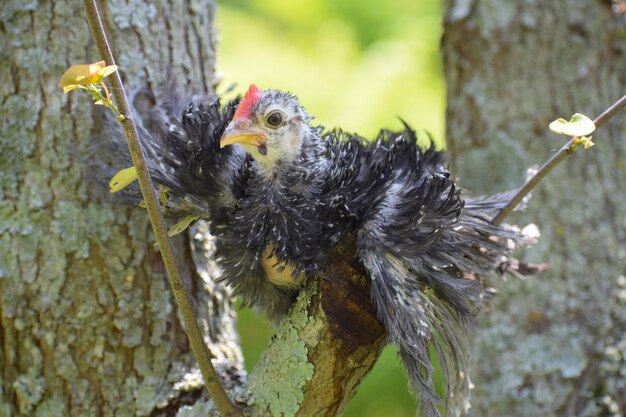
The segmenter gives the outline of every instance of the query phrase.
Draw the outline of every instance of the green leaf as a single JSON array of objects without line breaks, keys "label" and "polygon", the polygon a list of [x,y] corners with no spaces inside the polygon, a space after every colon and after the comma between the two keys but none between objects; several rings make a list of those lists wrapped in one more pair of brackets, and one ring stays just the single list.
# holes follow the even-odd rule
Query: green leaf
[{"label": "green leaf", "polygon": [[569,136],[574,136],[579,137],[586,136],[595,131],[596,127],[593,121],[585,115],[576,112],[569,121],[561,118],[550,123],[549,127],[552,132],[559,134],[563,134]]},{"label": "green leaf", "polygon": [[168,236],[172,237],[180,233],[186,229],[191,223],[200,218],[198,217],[200,216],[187,216],[171,228],[168,231]]},{"label": "green leaf", "polygon": [[136,168],[133,166],[121,170],[114,175],[110,181],[109,185],[111,194],[119,191],[126,187],[137,179],[137,173]]},{"label": "green leaf", "polygon": [[595,145],[595,144],[592,140],[592,139],[591,135],[587,137],[581,137],[575,140],[573,144],[573,149],[575,150],[578,145],[583,145],[584,149],[588,149]]}]

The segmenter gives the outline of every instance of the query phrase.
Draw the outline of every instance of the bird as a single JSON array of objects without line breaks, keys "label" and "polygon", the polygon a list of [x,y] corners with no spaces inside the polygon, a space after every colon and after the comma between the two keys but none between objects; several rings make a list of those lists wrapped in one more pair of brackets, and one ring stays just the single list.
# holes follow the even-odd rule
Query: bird
[{"label": "bird", "polygon": [[[155,183],[167,190],[168,198],[163,210],[171,220],[191,216],[208,221],[216,242],[216,257],[223,271],[221,278],[248,304],[264,309],[272,320],[284,316],[306,282],[320,275],[333,248],[349,233],[356,237],[355,255],[371,280],[371,299],[390,342],[395,343],[422,416],[441,417],[441,407],[445,416],[459,414],[469,401],[469,343],[475,317],[491,293],[482,280],[510,258],[511,246],[505,243],[520,237],[510,229],[490,224],[491,215],[508,201],[509,194],[472,198],[465,196],[445,165],[444,153],[433,146],[419,146],[416,132],[404,121],[401,131],[383,130],[372,140],[337,129],[319,127],[293,94],[277,90],[263,90],[252,84],[242,98],[223,104],[219,99],[205,100],[191,99],[174,88],[169,88],[166,101],[150,111],[147,123],[138,126],[149,169]],[[435,393],[434,368],[428,351],[432,345],[439,359],[446,380],[446,394],[443,400]]]}]

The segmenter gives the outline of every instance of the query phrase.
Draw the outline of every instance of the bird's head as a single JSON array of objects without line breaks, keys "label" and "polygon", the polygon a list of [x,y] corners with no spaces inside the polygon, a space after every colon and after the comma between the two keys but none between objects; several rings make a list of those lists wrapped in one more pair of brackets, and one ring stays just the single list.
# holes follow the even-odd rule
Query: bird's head
[{"label": "bird's head", "polygon": [[221,147],[235,144],[239,144],[257,161],[268,171],[272,171],[278,163],[291,163],[296,162],[313,131],[308,122],[311,118],[301,106],[293,95],[275,90],[262,90],[252,83],[239,105],[232,120],[224,132],[220,142]]}]

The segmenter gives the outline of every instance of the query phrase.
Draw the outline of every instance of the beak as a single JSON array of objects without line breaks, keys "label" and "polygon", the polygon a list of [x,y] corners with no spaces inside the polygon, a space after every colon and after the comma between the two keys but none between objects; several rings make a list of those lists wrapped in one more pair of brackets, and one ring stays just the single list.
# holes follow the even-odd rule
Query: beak
[{"label": "beak", "polygon": [[250,145],[258,147],[264,146],[266,142],[266,135],[261,131],[255,129],[250,126],[250,122],[247,120],[233,120],[228,126],[224,132],[220,141],[220,148],[238,143]]}]

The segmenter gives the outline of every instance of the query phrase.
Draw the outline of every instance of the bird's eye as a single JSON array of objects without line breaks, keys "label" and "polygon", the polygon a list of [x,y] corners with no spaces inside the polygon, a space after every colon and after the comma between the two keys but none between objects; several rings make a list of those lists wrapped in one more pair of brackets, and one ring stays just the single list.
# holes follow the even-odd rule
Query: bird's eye
[{"label": "bird's eye", "polygon": [[269,114],[266,119],[266,123],[271,127],[277,127],[281,125],[283,121],[283,115],[278,111],[276,111]]}]

